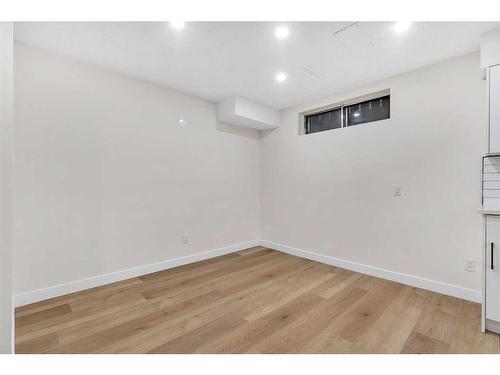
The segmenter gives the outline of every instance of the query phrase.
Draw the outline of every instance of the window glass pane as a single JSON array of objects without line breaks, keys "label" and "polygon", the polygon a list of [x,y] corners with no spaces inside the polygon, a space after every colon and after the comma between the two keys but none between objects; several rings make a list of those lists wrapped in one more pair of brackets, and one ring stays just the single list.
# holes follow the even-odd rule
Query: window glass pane
[{"label": "window glass pane", "polygon": [[305,122],[306,134],[339,128],[341,127],[341,108],[328,111],[311,115],[305,117]]},{"label": "window glass pane", "polygon": [[344,107],[345,125],[350,126],[390,118],[390,96],[383,97]]}]

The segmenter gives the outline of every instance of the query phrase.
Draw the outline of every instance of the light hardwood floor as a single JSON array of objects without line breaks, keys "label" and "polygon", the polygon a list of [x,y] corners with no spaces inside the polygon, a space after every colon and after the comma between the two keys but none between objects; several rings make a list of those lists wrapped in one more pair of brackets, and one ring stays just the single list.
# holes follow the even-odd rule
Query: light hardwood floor
[{"label": "light hardwood floor", "polygon": [[480,333],[480,306],[474,303],[368,276],[258,247],[236,253],[21,307],[16,309],[16,353],[500,353],[499,335]]}]

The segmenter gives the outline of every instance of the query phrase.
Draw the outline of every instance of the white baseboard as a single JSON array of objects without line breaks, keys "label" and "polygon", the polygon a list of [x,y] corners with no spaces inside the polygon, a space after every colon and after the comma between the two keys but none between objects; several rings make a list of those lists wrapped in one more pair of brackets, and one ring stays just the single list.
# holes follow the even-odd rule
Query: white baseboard
[{"label": "white baseboard", "polygon": [[194,254],[136,267],[102,275],[91,277],[28,292],[24,293],[16,294],[14,298],[16,307],[60,296],[107,284],[124,280],[172,268],[207,259],[216,257],[260,245],[261,240],[255,240],[231,245],[221,248]]},{"label": "white baseboard", "polygon": [[480,290],[474,290],[421,277],[401,273],[376,267],[337,258],[299,249],[285,245],[264,240],[262,240],[261,245],[268,248],[304,258],[365,274],[428,290],[474,302],[481,303],[482,299],[482,295]]},{"label": "white baseboard", "polygon": [[466,288],[420,277],[401,273],[333,257],[312,252],[265,240],[254,240],[204,252],[136,267],[124,270],[74,281],[15,295],[14,299],[16,307],[80,291],[152,273],[223,255],[261,245],[278,251],[365,274],[436,292],[471,301],[481,303],[481,291]]}]

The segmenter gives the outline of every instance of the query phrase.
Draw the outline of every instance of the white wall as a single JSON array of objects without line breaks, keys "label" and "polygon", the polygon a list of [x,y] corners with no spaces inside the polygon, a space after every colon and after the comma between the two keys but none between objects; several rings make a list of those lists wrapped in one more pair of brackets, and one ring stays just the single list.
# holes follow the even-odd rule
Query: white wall
[{"label": "white wall", "polygon": [[[22,45],[15,44],[15,115],[16,119],[14,225],[15,267],[14,287],[17,294],[147,264],[259,239],[260,235],[260,141],[256,131],[243,131],[216,124],[214,103],[99,68],[65,59]],[[181,239],[183,233],[189,234],[189,244],[184,246]],[[187,127],[179,127],[179,117],[187,121]]]},{"label": "white wall", "polygon": [[484,68],[495,65],[500,64],[500,29],[496,29],[485,33],[481,35],[480,39],[481,67]]},{"label": "white wall", "polygon": [[[481,286],[482,217],[475,212],[480,205],[480,159],[486,149],[485,82],[481,80],[479,53],[475,53],[371,85],[358,90],[309,104],[287,109],[282,112],[280,128],[269,132],[262,138],[262,235],[264,240],[324,255],[479,291]],[[348,128],[298,136],[298,118],[300,112],[388,88],[391,90],[391,119]],[[464,272],[464,257],[473,257],[477,263],[477,272]],[[395,185],[402,186],[402,197],[393,197]]]},{"label": "white wall", "polygon": [[13,121],[13,30],[12,23],[0,22],[0,353],[12,353],[12,347],[12,281],[12,183],[12,143]]},{"label": "white wall", "polygon": [[[281,128],[266,132],[260,140],[257,132],[216,124],[215,104],[93,66],[64,59],[23,45],[15,45],[16,169],[14,207],[15,290],[17,294],[134,267],[262,238],[286,246],[471,290],[480,291],[482,221],[476,210],[480,204],[480,159],[486,144],[485,83],[482,79],[478,52],[316,102],[284,110],[281,114]],[[299,137],[298,113],[387,88],[391,89],[391,119],[384,121]],[[464,256],[476,259],[478,272],[470,273],[464,271]],[[396,185],[402,186],[402,197],[392,196]],[[182,245],[181,234],[189,234],[189,245]],[[179,127],[178,118],[187,119],[187,127]]]}]

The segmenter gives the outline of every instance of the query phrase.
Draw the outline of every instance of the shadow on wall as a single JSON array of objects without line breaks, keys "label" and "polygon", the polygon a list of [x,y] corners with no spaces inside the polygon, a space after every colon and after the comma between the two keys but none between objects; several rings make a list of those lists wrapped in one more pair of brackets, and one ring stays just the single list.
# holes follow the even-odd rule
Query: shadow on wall
[{"label": "shadow on wall", "polygon": [[260,139],[261,137],[260,131],[255,129],[245,128],[224,123],[216,122],[216,128],[217,130],[235,135],[256,139]]}]

